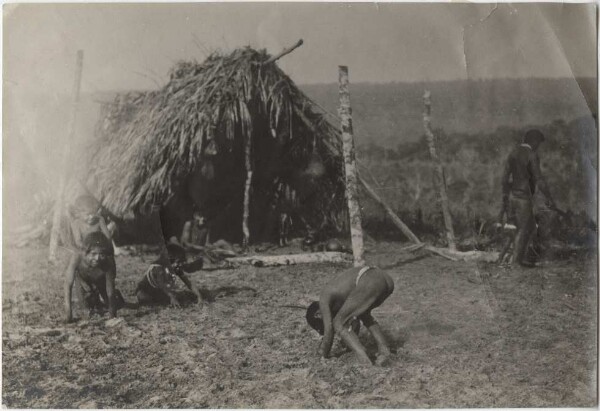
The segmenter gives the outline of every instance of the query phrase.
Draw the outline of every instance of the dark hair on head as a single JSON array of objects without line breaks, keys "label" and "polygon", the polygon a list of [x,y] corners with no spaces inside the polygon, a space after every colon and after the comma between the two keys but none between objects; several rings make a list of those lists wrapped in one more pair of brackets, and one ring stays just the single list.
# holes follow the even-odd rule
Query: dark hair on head
[{"label": "dark hair on head", "polygon": [[321,317],[319,302],[315,301],[308,306],[306,314],[306,320],[310,327],[317,331],[320,335],[324,335],[324,323]]},{"label": "dark hair on head", "polygon": [[92,232],[85,236],[83,240],[83,247],[86,253],[90,251],[94,247],[100,248],[104,254],[113,256],[114,252],[112,244],[108,238],[101,232]]},{"label": "dark hair on head", "polygon": [[536,129],[532,129],[527,131],[524,137],[524,143],[527,144],[538,144],[542,143],[545,139],[545,138],[542,132]]},{"label": "dark hair on head", "polygon": [[94,197],[90,195],[85,194],[76,198],[73,205],[75,209],[82,211],[90,211],[95,212],[99,207],[100,209],[100,204]]},{"label": "dark hair on head", "polygon": [[170,243],[166,245],[166,249],[168,254],[169,259],[172,261],[184,261],[186,260],[186,256],[185,249],[181,246],[177,244],[171,243]]}]

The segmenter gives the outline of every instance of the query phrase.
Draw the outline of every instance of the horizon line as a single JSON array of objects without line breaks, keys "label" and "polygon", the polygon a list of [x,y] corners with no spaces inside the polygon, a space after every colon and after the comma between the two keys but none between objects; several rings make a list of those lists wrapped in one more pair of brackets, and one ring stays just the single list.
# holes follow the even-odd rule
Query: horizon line
[{"label": "horizon line", "polygon": [[[458,79],[436,80],[397,80],[380,82],[371,80],[351,82],[350,84],[357,85],[378,85],[401,84],[418,84],[427,83],[432,84],[439,83],[493,81],[505,81],[542,80],[557,81],[570,79],[575,80],[586,80],[597,81],[598,77],[586,76],[568,77],[564,76],[560,77],[549,77],[544,77],[485,77],[470,79]],[[156,91],[168,84],[168,82],[157,88],[120,89],[93,90],[83,91],[82,94],[93,93],[119,93]],[[312,82],[302,83],[294,82],[298,87],[307,86],[328,86],[338,83],[332,80],[331,82]]]}]

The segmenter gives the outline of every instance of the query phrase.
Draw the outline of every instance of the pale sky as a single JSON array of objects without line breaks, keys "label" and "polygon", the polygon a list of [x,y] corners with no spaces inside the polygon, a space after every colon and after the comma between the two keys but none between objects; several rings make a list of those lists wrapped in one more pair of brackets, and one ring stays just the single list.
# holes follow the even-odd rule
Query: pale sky
[{"label": "pale sky", "polygon": [[[489,78],[596,76],[595,6],[591,4],[512,4],[308,3],[237,3],[113,4],[5,4],[3,8],[3,185],[12,194],[6,198],[14,210],[20,209],[18,193],[50,187],[45,181],[59,170],[60,141],[65,138],[74,74],[75,58],[78,48],[84,51],[82,92],[92,92],[155,89],[166,82],[168,71],[177,60],[204,59],[210,50],[228,51],[247,45],[275,54],[302,38],[305,45],[277,62],[297,84],[337,82],[338,65],[349,65],[350,82],[426,81]],[[99,105],[90,101],[86,107],[80,107],[79,119],[96,120]]]},{"label": "pale sky", "polygon": [[168,69],[178,60],[195,58],[202,62],[208,50],[220,49],[226,51],[245,45],[264,48],[273,54],[303,38],[304,46],[279,61],[279,65],[299,84],[337,82],[337,65],[349,65],[351,82],[427,81],[490,77],[526,77],[595,76],[596,69],[594,4],[443,4],[237,3],[183,3],[177,4],[28,4],[4,6],[4,86],[14,95],[36,91],[69,94],[72,83],[76,50],[81,49],[85,52],[82,86],[84,92],[96,91],[157,88],[153,80],[164,83]]}]

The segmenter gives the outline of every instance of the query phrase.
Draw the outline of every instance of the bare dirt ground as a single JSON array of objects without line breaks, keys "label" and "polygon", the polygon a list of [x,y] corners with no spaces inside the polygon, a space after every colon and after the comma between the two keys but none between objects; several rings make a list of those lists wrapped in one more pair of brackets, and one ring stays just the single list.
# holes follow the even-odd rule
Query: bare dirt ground
[{"label": "bare dirt ground", "polygon": [[[63,307],[62,291],[66,252],[56,268],[46,264],[47,249],[5,249],[3,260],[2,405],[13,408],[77,408],[81,407],[190,408],[250,407],[271,408],[503,407],[590,406],[596,404],[597,307],[596,256],[586,255],[528,270],[509,270],[480,264],[449,261],[429,255],[387,270],[396,283],[395,293],[374,313],[397,352],[388,368],[360,366],[352,353],[345,353],[338,343],[334,347],[335,358],[324,360],[316,355],[320,338],[305,323],[303,310],[285,305],[305,305],[317,297],[320,287],[345,266],[328,264],[267,268],[248,268],[194,273],[191,278],[200,286],[211,290],[221,286],[250,286],[259,291],[256,296],[246,291],[218,298],[213,303],[182,308],[133,308],[120,310],[121,322],[98,318],[67,325],[62,323]],[[118,275],[117,284],[128,301],[134,302],[134,286],[153,256],[117,257]],[[379,243],[367,256],[367,262],[384,265],[396,257],[399,244]],[[359,336],[371,352],[375,347],[364,329]]]}]

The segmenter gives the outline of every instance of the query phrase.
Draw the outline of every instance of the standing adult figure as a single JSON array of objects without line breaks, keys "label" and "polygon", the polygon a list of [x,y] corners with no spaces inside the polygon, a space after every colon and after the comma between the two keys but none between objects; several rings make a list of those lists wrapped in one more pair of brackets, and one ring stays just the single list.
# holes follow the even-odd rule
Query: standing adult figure
[{"label": "standing adult figure", "polygon": [[547,199],[551,209],[557,209],[546,181],[541,173],[540,162],[537,151],[544,139],[544,135],[538,129],[533,129],[526,132],[523,142],[511,152],[505,164],[502,182],[503,197],[502,202],[502,208],[499,219],[502,224],[508,213],[514,219],[517,229],[514,241],[514,249],[511,263],[526,266],[532,266],[532,263],[525,261],[525,255],[535,227],[534,208],[534,194],[537,187]]}]

